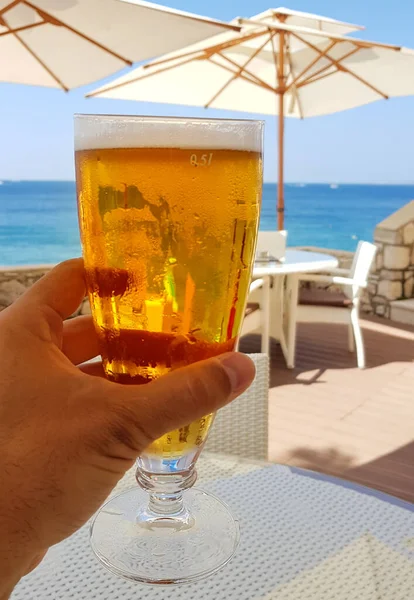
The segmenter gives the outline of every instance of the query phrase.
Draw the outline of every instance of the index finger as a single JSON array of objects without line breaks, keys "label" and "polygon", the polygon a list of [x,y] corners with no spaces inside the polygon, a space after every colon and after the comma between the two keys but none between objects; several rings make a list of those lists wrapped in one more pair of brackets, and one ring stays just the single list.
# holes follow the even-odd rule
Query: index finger
[{"label": "index finger", "polygon": [[75,365],[79,364],[98,356],[100,352],[98,338],[91,316],[80,316],[75,318],[65,321],[63,325],[63,336],[62,351]]},{"label": "index finger", "polygon": [[60,316],[62,320],[70,316],[77,309],[85,295],[84,267],[82,258],[77,258],[65,261],[59,264],[27,290],[13,305],[13,310],[22,311],[27,312],[34,308],[47,307],[51,309]]}]

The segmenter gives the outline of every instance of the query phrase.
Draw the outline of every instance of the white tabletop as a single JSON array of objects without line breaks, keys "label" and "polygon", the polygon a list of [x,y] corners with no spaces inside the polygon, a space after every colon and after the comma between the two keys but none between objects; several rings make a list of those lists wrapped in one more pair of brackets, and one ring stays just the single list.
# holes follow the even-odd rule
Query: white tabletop
[{"label": "white tabletop", "polygon": [[253,270],[253,277],[259,277],[265,275],[279,275],[295,273],[303,273],[327,270],[338,267],[338,261],[335,257],[325,254],[308,251],[291,249],[286,250],[285,258],[283,262],[271,261],[267,263],[256,263]]},{"label": "white tabletop", "polygon": [[[52,549],[39,567],[19,584],[12,596],[12,600],[332,600],[412,600],[414,596],[414,506],[386,495],[316,473],[279,465],[205,454],[199,461],[199,486],[214,493],[226,502],[240,519],[241,543],[232,562],[214,576],[194,584],[174,587],[151,587],[125,581],[108,572],[95,558],[90,548],[87,525],[70,538]],[[134,486],[133,472],[129,472],[118,486],[117,492]]]}]

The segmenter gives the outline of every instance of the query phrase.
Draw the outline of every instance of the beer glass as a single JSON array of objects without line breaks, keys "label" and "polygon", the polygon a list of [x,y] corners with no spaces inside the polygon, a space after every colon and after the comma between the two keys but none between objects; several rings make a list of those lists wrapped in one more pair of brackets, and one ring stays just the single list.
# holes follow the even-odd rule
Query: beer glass
[{"label": "beer glass", "polygon": [[[79,218],[88,292],[106,377],[121,384],[145,384],[175,369],[235,349],[243,318],[256,242],[261,199],[263,124],[255,121],[169,118],[128,116],[76,115],[75,120],[75,157]],[[210,414],[166,434],[152,443],[138,459],[136,476],[139,487],[109,500],[95,517],[91,527],[91,544],[98,558],[115,573],[136,581],[158,583],[176,583],[195,580],[214,572],[228,562],[234,553],[239,539],[238,525],[226,505],[212,495],[191,487],[196,479],[195,465],[215,416]]]}]

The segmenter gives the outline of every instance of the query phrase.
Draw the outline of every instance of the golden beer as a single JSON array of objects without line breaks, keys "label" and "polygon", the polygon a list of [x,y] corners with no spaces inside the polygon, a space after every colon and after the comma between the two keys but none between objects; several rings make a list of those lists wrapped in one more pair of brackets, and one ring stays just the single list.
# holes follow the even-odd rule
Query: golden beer
[{"label": "golden beer", "polygon": [[[90,303],[99,338],[104,367],[109,379],[121,383],[144,384],[174,369],[233,349],[239,332],[251,275],[260,204],[262,169],[261,156],[254,146],[250,149],[197,146],[197,139],[181,147],[135,147],[101,147],[83,147],[76,150],[77,189],[81,235]],[[213,418],[209,415],[158,439],[147,449],[146,454],[167,458],[177,458],[203,443]]]}]

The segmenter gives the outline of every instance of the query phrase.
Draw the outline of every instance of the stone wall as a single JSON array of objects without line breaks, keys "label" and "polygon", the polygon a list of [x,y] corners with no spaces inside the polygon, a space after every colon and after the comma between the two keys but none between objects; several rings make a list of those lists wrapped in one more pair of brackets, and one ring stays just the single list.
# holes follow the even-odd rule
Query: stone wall
[{"label": "stone wall", "polygon": [[[373,314],[390,318],[391,303],[396,300],[401,300],[414,298],[414,199],[376,226],[374,233],[374,242],[378,249],[374,265],[369,276],[367,288],[362,292],[361,303],[362,312]],[[341,268],[350,268],[354,253],[327,249],[323,249],[312,247],[302,247],[301,249],[330,254],[337,257]],[[301,285],[313,286],[337,292],[341,288],[331,284],[305,282]]]},{"label": "stone wall", "polygon": [[390,317],[390,302],[401,299],[409,299],[414,297],[414,200],[413,200],[386,219],[377,226],[374,233],[374,240],[378,248],[375,267],[368,290],[368,300],[375,314],[386,317]]},{"label": "stone wall", "polygon": [[[16,300],[34,283],[53,268],[53,265],[36,265],[34,266],[26,266],[0,267],[0,311],[7,307]],[[80,314],[90,314],[89,302],[86,298],[73,316]]]}]

